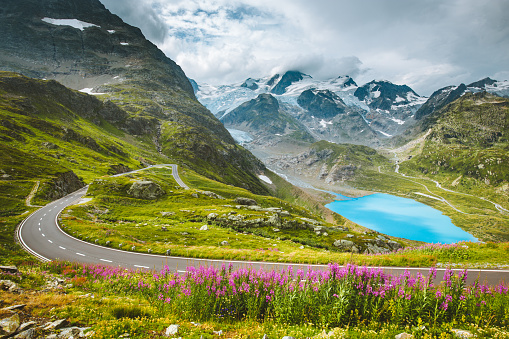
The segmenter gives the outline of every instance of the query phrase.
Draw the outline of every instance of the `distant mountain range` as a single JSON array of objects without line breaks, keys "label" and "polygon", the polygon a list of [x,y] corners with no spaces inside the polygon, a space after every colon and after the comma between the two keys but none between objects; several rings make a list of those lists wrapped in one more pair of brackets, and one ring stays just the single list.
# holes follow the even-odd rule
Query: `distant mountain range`
[{"label": "distant mountain range", "polygon": [[[385,80],[374,80],[359,87],[349,75],[327,80],[315,80],[310,76],[298,71],[289,71],[281,75],[277,74],[258,79],[249,78],[243,82],[228,85],[214,86],[192,82],[198,100],[223,122],[228,129],[238,135],[240,131],[249,134],[243,136],[245,142],[246,138],[261,142],[286,137],[304,140],[325,140],[338,143],[346,142],[374,146],[379,146],[388,138],[402,134],[422,118],[469,92],[485,91],[500,96],[509,96],[509,81],[498,81],[487,78],[468,85],[452,86],[441,89],[428,98],[419,95],[407,85],[397,85]],[[263,104],[271,109],[263,111],[263,119],[260,113],[260,108]],[[287,122],[286,129],[280,124],[283,120]]]}]

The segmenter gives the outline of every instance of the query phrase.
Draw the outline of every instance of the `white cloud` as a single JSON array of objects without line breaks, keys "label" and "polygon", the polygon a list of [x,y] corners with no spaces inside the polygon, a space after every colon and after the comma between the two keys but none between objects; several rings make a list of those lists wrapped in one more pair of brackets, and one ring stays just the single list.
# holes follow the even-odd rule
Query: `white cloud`
[{"label": "white cloud", "polygon": [[187,75],[201,82],[217,84],[241,81],[248,77],[262,77],[279,70],[298,69],[316,78],[324,78],[350,74],[359,84],[381,78],[413,87],[419,94],[428,95],[438,88],[461,82],[469,83],[484,77],[509,73],[509,27],[506,16],[509,11],[509,0],[480,1],[476,0],[426,1],[390,0],[367,0],[354,2],[345,0],[259,0],[255,2],[246,0],[127,0],[103,0],[107,6],[129,23],[137,26],[171,58],[181,65]]}]

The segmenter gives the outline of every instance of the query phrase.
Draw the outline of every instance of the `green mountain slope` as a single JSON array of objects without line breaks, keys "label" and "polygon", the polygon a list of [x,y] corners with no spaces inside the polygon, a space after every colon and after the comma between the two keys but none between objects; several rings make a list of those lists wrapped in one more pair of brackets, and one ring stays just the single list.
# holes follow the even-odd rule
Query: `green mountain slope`
[{"label": "green mountain slope", "polygon": [[[435,176],[452,175],[457,177],[461,175],[464,180],[471,179],[481,182],[488,187],[496,187],[505,184],[509,181],[509,100],[484,93],[467,94],[437,112],[425,120],[423,128],[431,130],[421,154],[404,163],[403,167],[415,170],[428,175]],[[456,185],[462,184],[460,179]]]},{"label": "green mountain slope", "polygon": [[[54,79],[68,87],[82,91],[100,93],[99,97],[103,102],[112,101],[127,114],[119,128],[146,144],[145,149],[157,150],[162,157],[189,167],[213,179],[246,188],[259,193],[268,193],[255,174],[264,170],[263,164],[241,147],[237,145],[222,124],[204,107],[196,100],[191,84],[179,66],[167,57],[154,45],[145,38],[139,29],[126,24],[118,17],[112,14],[97,0],[46,0],[42,2],[35,0],[23,0],[15,2],[3,1],[0,16],[2,24],[0,28],[0,69],[18,72],[34,78]],[[81,29],[59,19],[73,19],[85,26]]]}]

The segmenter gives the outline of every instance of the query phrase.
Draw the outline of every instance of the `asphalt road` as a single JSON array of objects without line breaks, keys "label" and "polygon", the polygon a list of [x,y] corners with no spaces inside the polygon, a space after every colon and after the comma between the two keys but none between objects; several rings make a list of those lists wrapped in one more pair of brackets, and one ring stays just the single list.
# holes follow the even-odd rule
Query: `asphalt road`
[{"label": "asphalt road", "polygon": [[[82,241],[71,236],[62,231],[58,224],[58,218],[60,214],[66,207],[78,203],[89,187],[85,187],[67,196],[53,202],[36,211],[23,221],[17,231],[17,237],[22,246],[30,253],[43,261],[64,260],[81,263],[109,265],[131,269],[159,270],[166,265],[172,270],[183,272],[187,266],[213,266],[220,267],[223,263],[227,265],[231,263],[235,268],[248,267],[270,269],[282,269],[292,265],[294,269],[306,269],[310,267],[315,270],[326,270],[328,265],[311,265],[240,261],[201,259],[177,257],[131,252],[100,246]],[[480,282],[495,285],[503,281],[509,282],[509,270],[469,269],[467,283],[473,283],[478,277]],[[424,275],[428,275],[430,268],[409,268],[381,267],[385,272],[393,274],[400,274],[408,270],[412,273],[420,272]],[[172,166],[176,181],[185,188],[187,187],[178,176],[178,171],[176,165],[160,165],[156,167]],[[443,276],[444,269],[438,269],[436,284],[440,281]]]}]

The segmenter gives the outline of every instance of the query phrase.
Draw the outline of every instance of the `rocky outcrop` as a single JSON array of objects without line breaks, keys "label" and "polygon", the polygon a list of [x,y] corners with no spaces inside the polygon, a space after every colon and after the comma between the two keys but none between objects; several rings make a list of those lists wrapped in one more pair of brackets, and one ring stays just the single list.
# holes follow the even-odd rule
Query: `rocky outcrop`
[{"label": "rocky outcrop", "polygon": [[64,173],[59,174],[56,178],[49,182],[49,186],[46,190],[45,198],[49,200],[53,200],[58,199],[79,189],[85,186],[85,184],[73,171],[69,171]]},{"label": "rocky outcrop", "polygon": [[165,194],[165,192],[160,185],[151,181],[146,180],[144,181],[137,181],[132,184],[127,193],[135,198],[140,199],[153,200],[158,198]]},{"label": "rocky outcrop", "polygon": [[235,198],[234,202],[239,205],[250,206],[255,206],[259,204],[253,199],[241,197],[236,197],[238,198]]},{"label": "rocky outcrop", "polygon": [[322,119],[329,119],[333,118],[337,115],[345,113],[348,109],[342,99],[334,93],[329,90],[306,90],[298,97],[297,102],[303,108],[308,110],[314,117]]},{"label": "rocky outcrop", "polygon": [[360,251],[353,241],[347,240],[338,240],[334,242],[333,245],[343,251],[348,252],[359,253]]}]

